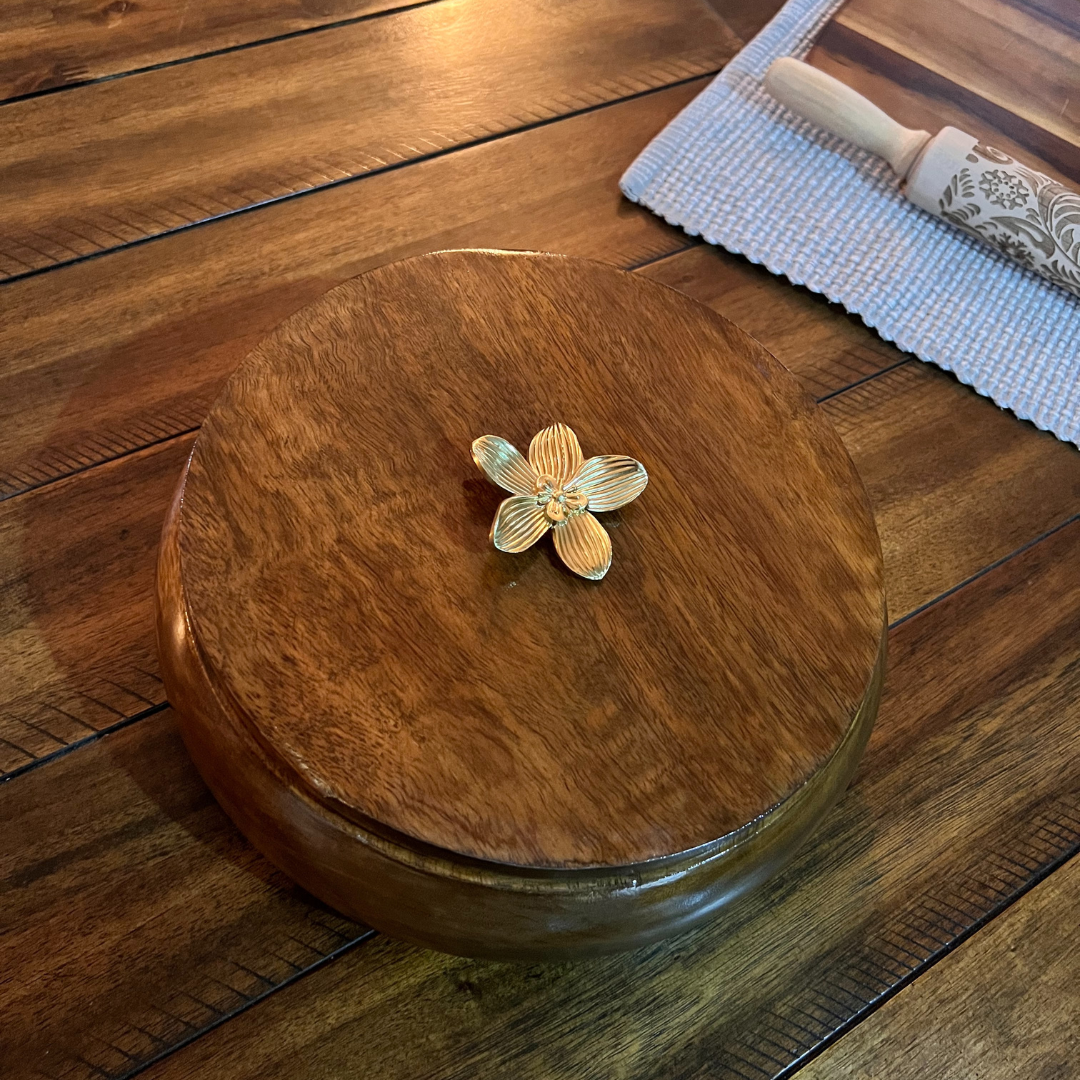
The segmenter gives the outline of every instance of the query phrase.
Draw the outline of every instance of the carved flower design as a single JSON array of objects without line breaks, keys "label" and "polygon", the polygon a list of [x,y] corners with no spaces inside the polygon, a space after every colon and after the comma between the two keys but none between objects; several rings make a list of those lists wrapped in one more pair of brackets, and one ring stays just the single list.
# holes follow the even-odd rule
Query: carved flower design
[{"label": "carved flower design", "polygon": [[990,203],[1008,209],[1012,209],[1022,206],[1027,202],[1030,193],[1021,179],[1013,174],[1000,170],[988,170],[983,173],[979,183],[979,187]]},{"label": "carved flower design", "polygon": [[988,242],[1003,254],[1024,266],[1034,268],[1034,256],[1030,249],[1019,239],[1015,239],[1002,233],[987,237]]},{"label": "carved flower design", "polygon": [[513,494],[499,505],[490,536],[499,551],[521,552],[535,544],[550,528],[558,555],[571,571],[595,581],[605,576],[611,564],[612,551],[609,535],[593,513],[614,510],[634,500],[644,489],[649,479],[642,464],[629,456],[603,455],[584,460],[576,434],[564,424],[555,424],[539,432],[531,441],[527,458],[505,439],[487,434],[472,443],[474,461],[492,482]]}]

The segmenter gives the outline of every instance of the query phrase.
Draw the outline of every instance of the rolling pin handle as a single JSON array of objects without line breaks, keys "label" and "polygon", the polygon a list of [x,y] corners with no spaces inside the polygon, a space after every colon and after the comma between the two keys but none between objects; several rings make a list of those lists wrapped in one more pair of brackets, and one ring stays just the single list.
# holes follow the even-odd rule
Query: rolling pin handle
[{"label": "rolling pin handle", "polygon": [[906,177],[917,157],[931,138],[928,132],[903,127],[866,98],[835,78],[803,62],[790,58],[780,58],[771,65],[765,76],[764,86],[771,95],[798,115],[870,152],[884,157],[902,179]]}]

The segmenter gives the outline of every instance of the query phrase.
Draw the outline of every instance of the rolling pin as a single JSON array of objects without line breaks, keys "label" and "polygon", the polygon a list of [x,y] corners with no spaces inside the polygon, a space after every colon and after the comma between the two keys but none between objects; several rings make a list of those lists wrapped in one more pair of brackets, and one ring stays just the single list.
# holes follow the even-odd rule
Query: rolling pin
[{"label": "rolling pin", "polygon": [[948,222],[1080,297],[1080,194],[953,127],[946,126],[932,138],[926,131],[905,128],[859,93],[824,72],[793,58],[780,58],[769,67],[764,80],[765,89],[784,106],[818,126],[886,159],[900,178],[905,196],[916,206]]}]

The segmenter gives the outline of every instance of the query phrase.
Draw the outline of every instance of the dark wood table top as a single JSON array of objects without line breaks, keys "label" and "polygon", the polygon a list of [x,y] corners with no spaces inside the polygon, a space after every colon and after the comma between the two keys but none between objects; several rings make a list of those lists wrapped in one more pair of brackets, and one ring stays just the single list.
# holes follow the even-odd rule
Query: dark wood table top
[{"label": "dark wood table top", "polygon": [[[1059,1075],[1075,1061],[1076,867],[1064,865],[1080,846],[1080,454],[879,338],[844,310],[737,257],[701,244],[619,197],[617,178],[642,147],[779,7],[777,0],[447,0],[397,5],[371,0],[108,6],[69,10],[10,0],[0,35],[0,394],[0,1074],[14,1078],[223,1077],[734,1077],[895,1075],[918,1038],[924,1075]],[[884,550],[890,614],[890,672],[877,726],[853,786],[790,868],[715,924],[657,947],[584,963],[515,965],[454,958],[391,941],[316,904],[253,851],[214,802],[185,753],[159,679],[153,628],[154,555],[168,500],[206,410],[235,364],[281,319],[353,274],[410,254],[456,246],[544,249],[601,259],[685,291],[744,327],[798,376],[838,429],[870,493]],[[820,63],[838,69],[860,63],[851,34],[885,34],[853,16],[823,43]],[[1076,20],[1059,0],[1021,3],[1061,34]],[[1073,142],[1056,129],[1061,170]],[[1016,114],[1048,122],[1034,105]]]}]

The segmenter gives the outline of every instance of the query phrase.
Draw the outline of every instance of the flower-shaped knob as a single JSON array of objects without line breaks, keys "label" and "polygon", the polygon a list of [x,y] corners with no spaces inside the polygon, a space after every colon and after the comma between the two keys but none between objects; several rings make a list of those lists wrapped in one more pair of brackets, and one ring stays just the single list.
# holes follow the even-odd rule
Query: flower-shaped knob
[{"label": "flower-shaped knob", "polygon": [[484,435],[472,444],[473,459],[490,481],[513,494],[500,504],[490,534],[496,548],[509,552],[524,552],[551,528],[557,553],[569,569],[591,580],[602,579],[610,567],[612,554],[610,537],[593,513],[614,510],[634,500],[644,489],[649,479],[643,464],[630,457],[605,454],[584,460],[576,434],[564,424],[555,424],[539,432],[530,443],[528,459],[502,437]]}]

